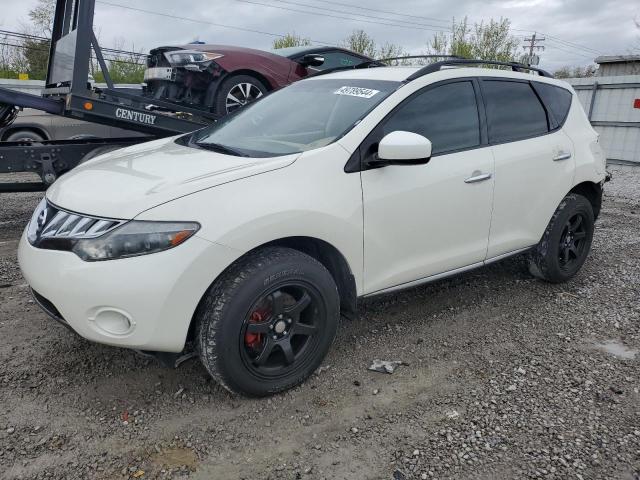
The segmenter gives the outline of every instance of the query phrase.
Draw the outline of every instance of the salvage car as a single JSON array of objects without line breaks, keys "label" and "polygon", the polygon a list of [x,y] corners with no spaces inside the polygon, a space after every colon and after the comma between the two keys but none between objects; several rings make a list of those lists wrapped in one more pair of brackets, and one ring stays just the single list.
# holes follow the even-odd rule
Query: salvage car
[{"label": "salvage car", "polygon": [[144,76],[144,93],[150,98],[168,101],[191,107],[202,108],[222,116],[232,112],[270,92],[313,74],[338,67],[354,66],[364,62],[372,62],[371,58],[338,47],[293,47],[274,50],[270,52],[255,49],[224,45],[189,44],[185,46],[166,46],[151,50]]},{"label": "salvage car", "polygon": [[150,352],[181,352],[190,341],[210,375],[229,390],[259,397],[288,389],[304,381],[321,364],[334,338],[340,316],[354,317],[359,299],[389,293],[453,275],[518,254],[528,255],[531,274],[549,282],[566,282],[579,272],[590,250],[606,177],[605,160],[599,141],[571,87],[562,81],[515,71],[457,66],[445,61],[421,68],[391,67],[352,70],[311,77],[288,86],[202,130],[182,136],[149,142],[99,156],[65,175],[48,189],[19,241],[19,263],[38,303],[53,317],[91,341]]}]

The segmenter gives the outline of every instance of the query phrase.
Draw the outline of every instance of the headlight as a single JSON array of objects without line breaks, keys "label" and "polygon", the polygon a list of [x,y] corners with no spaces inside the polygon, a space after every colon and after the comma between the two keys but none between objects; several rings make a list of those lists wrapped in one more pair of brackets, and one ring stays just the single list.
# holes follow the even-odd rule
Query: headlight
[{"label": "headlight", "polygon": [[166,58],[172,66],[181,66],[189,64],[195,64],[214,60],[223,57],[223,55],[218,53],[187,50],[177,50],[175,51],[165,52],[164,54]]},{"label": "headlight", "polygon": [[184,242],[198,231],[199,224],[192,222],[165,222],[131,221],[97,238],[76,240],[71,250],[84,260],[89,261],[109,260],[149,254],[167,250],[177,246]]}]

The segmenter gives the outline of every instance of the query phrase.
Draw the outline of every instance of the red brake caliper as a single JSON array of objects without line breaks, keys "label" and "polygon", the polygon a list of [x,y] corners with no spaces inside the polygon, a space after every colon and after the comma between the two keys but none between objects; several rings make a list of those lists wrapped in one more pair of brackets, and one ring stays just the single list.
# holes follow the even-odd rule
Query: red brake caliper
[{"label": "red brake caliper", "polygon": [[[246,346],[250,348],[255,349],[262,343],[263,334],[258,333],[245,333],[245,342]],[[250,323],[258,323],[262,322],[265,316],[265,312],[260,310],[256,310],[250,315],[249,320]]]}]

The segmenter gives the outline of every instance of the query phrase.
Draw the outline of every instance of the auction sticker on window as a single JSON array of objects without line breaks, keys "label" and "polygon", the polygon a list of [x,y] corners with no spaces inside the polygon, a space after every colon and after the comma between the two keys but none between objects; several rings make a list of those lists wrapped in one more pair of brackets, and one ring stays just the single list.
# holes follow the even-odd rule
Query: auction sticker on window
[{"label": "auction sticker on window", "polygon": [[363,98],[371,98],[381,91],[367,88],[347,86],[343,86],[334,92],[334,94],[339,95],[345,95],[358,97]]}]

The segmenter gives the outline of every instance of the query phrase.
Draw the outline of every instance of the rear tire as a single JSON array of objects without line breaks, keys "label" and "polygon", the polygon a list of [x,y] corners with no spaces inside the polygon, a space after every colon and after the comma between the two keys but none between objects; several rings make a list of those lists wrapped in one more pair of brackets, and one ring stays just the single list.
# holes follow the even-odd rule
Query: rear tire
[{"label": "rear tire", "polygon": [[577,273],[585,262],[591,246],[594,230],[594,215],[591,203],[583,196],[576,194],[568,194],[559,205],[550,221],[544,234],[538,245],[530,252],[529,265],[529,271],[533,276],[552,283],[559,283],[567,281]]},{"label": "rear tire", "polygon": [[43,136],[31,130],[19,130],[13,132],[6,137],[5,141],[10,142],[40,142],[44,140]]},{"label": "rear tire", "polygon": [[228,390],[252,396],[265,396],[289,389],[301,383],[312,374],[321,363],[329,349],[336,333],[339,317],[339,296],[335,282],[326,268],[310,256],[289,248],[268,247],[246,255],[233,264],[208,290],[196,311],[196,344],[201,361],[212,377]]},{"label": "rear tire", "polygon": [[233,75],[223,81],[219,88],[216,98],[214,113],[223,116],[232,113],[237,110],[268,93],[268,89],[261,81],[254,77],[249,75]]}]

